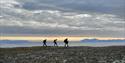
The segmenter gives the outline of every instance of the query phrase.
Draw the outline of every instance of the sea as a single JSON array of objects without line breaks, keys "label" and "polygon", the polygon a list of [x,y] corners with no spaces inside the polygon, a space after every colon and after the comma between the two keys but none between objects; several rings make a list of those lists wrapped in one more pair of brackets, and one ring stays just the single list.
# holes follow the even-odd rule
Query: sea
[{"label": "sea", "polygon": [[[101,47],[112,46],[125,46],[125,40],[111,40],[113,41],[109,40],[111,41],[106,40],[108,41],[104,41],[100,40],[102,41],[98,40],[81,40],[83,41],[79,40],[81,41],[69,41],[69,47],[83,46],[97,47]],[[21,47],[28,47],[39,46],[43,46],[43,42],[41,41],[34,41],[20,40],[0,40],[0,48],[8,48]],[[47,41],[46,45],[47,43],[47,46],[54,46],[54,45],[53,41]],[[58,46],[63,46],[66,44],[62,41],[57,41]]]}]

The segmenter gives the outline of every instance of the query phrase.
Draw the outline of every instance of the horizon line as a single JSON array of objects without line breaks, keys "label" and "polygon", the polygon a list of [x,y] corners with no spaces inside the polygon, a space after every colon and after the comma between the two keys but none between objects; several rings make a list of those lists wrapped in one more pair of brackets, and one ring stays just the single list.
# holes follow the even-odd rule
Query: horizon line
[{"label": "horizon line", "polygon": [[72,41],[74,41],[86,39],[92,39],[105,40],[125,40],[125,38],[120,38],[106,37],[92,37],[78,36],[0,36],[0,40],[41,40],[46,39],[51,40],[58,39],[62,41],[63,39],[67,38]]}]

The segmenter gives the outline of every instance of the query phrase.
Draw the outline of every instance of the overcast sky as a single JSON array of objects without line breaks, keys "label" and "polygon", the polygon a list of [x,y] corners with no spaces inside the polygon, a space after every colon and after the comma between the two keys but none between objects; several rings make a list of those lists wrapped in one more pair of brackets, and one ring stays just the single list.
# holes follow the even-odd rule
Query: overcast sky
[{"label": "overcast sky", "polygon": [[75,36],[75,35],[80,36],[86,36],[113,37],[125,37],[125,15],[124,10],[125,12],[125,0],[0,0],[0,34],[3,35],[42,35],[51,35],[51,36],[55,35]]}]

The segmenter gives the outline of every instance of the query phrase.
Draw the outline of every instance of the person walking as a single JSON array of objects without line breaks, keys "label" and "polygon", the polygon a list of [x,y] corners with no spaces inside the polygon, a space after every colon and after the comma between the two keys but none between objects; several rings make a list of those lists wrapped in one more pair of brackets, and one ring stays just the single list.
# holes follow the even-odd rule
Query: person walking
[{"label": "person walking", "polygon": [[58,46],[57,43],[57,39],[56,39],[52,42],[54,42],[54,46]]},{"label": "person walking", "polygon": [[47,39],[43,40],[43,46],[47,46],[46,43]]},{"label": "person walking", "polygon": [[63,46],[68,47],[69,46],[68,43],[69,42],[67,37],[64,41],[65,45]]}]

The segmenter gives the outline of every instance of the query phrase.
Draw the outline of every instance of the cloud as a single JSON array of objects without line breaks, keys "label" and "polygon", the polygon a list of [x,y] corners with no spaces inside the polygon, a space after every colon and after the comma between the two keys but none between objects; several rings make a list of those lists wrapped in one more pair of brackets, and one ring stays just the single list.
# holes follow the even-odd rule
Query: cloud
[{"label": "cloud", "polygon": [[0,7],[7,8],[12,8],[16,6],[21,6],[19,2],[17,2],[14,0],[1,0],[0,3]]},{"label": "cloud", "polygon": [[87,11],[92,12],[107,13],[114,14],[122,16],[125,16],[124,13],[125,10],[124,5],[125,5],[124,3],[125,1],[123,0],[109,0],[111,1],[107,0],[69,0],[71,1],[64,0],[58,1],[60,0],[45,0],[47,1],[41,0],[34,0],[36,1],[32,0],[25,0],[25,1],[23,0],[19,1],[21,0],[16,0],[18,1],[22,3],[23,3],[23,8],[30,10],[38,10],[42,9],[46,10],[44,9],[49,10],[54,10],[69,11],[74,11],[81,12],[85,11],[89,12]]},{"label": "cloud", "polygon": [[[12,34],[12,31],[18,34],[26,34],[25,30],[29,30],[28,33],[29,34],[41,34],[56,35],[54,34],[60,35],[58,34],[67,35],[85,35],[108,36],[121,36],[125,30],[124,28],[125,22],[124,18],[122,18],[118,15],[105,13],[92,12],[88,12],[70,11],[64,11],[65,8],[59,7],[59,8],[63,9],[63,11],[58,9],[58,7],[54,7],[54,9],[38,9],[30,10],[26,8],[23,7],[23,5],[27,2],[33,2],[28,0],[24,1],[20,1],[12,0],[6,1],[1,0],[4,2],[0,3],[4,6],[0,7],[1,10],[0,13],[0,33],[5,34]],[[34,4],[37,5],[36,3],[38,3],[40,6],[41,4],[36,1],[35,2]],[[72,0],[73,3],[76,0]],[[15,6],[15,5],[19,5],[20,6]],[[12,6],[8,6],[8,4],[10,5]],[[46,4],[48,3],[43,3]],[[56,3],[55,5],[57,5]]]},{"label": "cloud", "polygon": [[[113,31],[119,31],[124,30],[124,29],[123,25],[125,24],[124,19],[121,19],[114,15],[104,14],[83,14],[79,13],[81,14],[75,13],[63,12],[55,10],[54,11],[52,10],[37,10],[35,11],[28,11],[30,12],[25,14],[25,17],[26,15],[27,19],[30,19],[27,21],[23,21],[24,19],[17,17],[18,18],[21,20],[16,19],[16,16],[14,19],[7,21],[9,20],[4,19],[2,20],[1,18],[0,22],[1,26],[20,26],[34,28],[41,28],[42,26],[46,27],[55,28],[53,27],[57,28],[56,27],[73,29],[86,30],[112,30],[113,27]],[[24,12],[20,13],[23,14],[23,13]],[[32,17],[30,17],[30,16],[34,16]],[[29,16],[28,18],[28,16],[29,14]],[[42,18],[43,17],[45,18]],[[90,22],[92,23],[89,23]],[[117,27],[118,26],[120,27]]]},{"label": "cloud", "polygon": [[0,16],[1,19],[3,16]]}]

